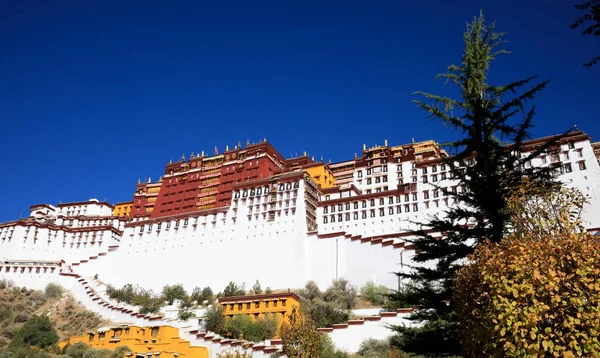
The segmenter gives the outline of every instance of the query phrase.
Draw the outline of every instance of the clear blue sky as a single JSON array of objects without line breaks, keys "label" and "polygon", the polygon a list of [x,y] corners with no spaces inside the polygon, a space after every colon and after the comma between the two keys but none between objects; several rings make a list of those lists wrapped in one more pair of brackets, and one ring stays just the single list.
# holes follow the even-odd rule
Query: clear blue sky
[{"label": "clear blue sky", "polygon": [[430,139],[445,141],[454,135],[416,109],[411,93],[417,90],[447,91],[433,76],[460,60],[465,25],[482,9],[489,20],[496,20],[499,30],[507,32],[509,55],[496,61],[492,70],[495,84],[535,74],[556,79],[537,99],[536,137],[560,132],[575,124],[600,141],[600,129],[597,117],[599,68],[585,69],[582,64],[597,54],[599,38],[585,38],[567,27],[577,14],[568,0],[534,1],[209,1],[0,1],[0,167],[0,222],[28,215],[29,205],[86,200],[93,197],[112,202],[130,200],[138,178],[159,178],[167,161],[204,150],[212,154],[213,148],[267,138],[286,156],[303,152],[335,162],[354,157],[364,144],[381,144],[386,137],[391,144]]}]

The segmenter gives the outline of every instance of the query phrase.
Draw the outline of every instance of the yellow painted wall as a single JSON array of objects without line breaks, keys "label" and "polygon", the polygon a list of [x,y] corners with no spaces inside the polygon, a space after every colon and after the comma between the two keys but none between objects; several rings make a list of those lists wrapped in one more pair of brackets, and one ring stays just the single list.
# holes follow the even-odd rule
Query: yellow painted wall
[{"label": "yellow painted wall", "polygon": [[129,217],[131,213],[133,202],[126,202],[124,203],[119,203],[115,204],[113,212],[113,216],[122,216]]},{"label": "yellow painted wall", "polygon": [[127,346],[132,350],[131,357],[135,357],[137,353],[146,355],[152,352],[152,357],[156,357],[156,354],[160,354],[160,358],[168,357],[169,358],[179,357],[209,358],[207,347],[192,347],[189,342],[179,338],[179,329],[171,326],[149,327],[127,326],[118,326],[104,332],[94,332],[81,336],[71,338],[58,344],[61,349],[69,343],[83,342],[96,349],[106,349],[113,350],[120,346]]},{"label": "yellow painted wall", "polygon": [[286,322],[294,307],[298,311],[300,307],[300,303],[297,296],[286,294],[264,294],[266,295],[243,296],[219,298],[219,305],[223,308],[225,316],[230,317],[239,314],[246,314],[255,319],[263,317],[277,317],[280,321],[285,320]]},{"label": "yellow painted wall", "polygon": [[307,168],[305,170],[319,186],[323,189],[333,187],[335,186],[335,179],[332,173],[327,166],[323,165],[316,166]]}]

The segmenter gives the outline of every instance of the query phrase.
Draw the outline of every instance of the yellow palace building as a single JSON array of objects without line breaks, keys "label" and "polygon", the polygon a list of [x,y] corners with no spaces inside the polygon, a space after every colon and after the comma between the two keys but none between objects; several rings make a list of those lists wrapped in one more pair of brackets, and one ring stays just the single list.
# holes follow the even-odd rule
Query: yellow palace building
[{"label": "yellow palace building", "polygon": [[59,343],[59,347],[62,349],[68,344],[73,344],[77,342],[83,342],[95,349],[104,349],[113,350],[120,346],[128,346],[133,352],[126,352],[123,356],[133,358],[137,357],[152,358],[181,358],[185,357],[204,358],[209,358],[208,349],[204,347],[191,346],[189,342],[180,338],[178,328],[170,326],[141,327],[137,326],[121,325],[122,326],[101,328],[96,331],[81,336],[73,337],[68,340]]}]

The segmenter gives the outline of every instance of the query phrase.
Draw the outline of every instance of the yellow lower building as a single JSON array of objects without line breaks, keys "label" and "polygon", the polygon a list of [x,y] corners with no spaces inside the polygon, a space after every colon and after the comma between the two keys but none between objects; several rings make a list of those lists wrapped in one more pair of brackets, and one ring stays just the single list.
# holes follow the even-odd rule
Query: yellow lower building
[{"label": "yellow lower building", "polygon": [[238,314],[244,314],[248,315],[254,319],[261,317],[277,317],[280,321],[288,321],[288,318],[295,307],[297,311],[300,307],[300,298],[294,293],[289,292],[287,293],[278,293],[240,296],[222,297],[218,299],[218,303],[223,309],[224,316],[231,317]]},{"label": "yellow lower building", "polygon": [[125,357],[133,358],[137,357],[154,358],[174,358],[178,357],[209,358],[208,349],[205,347],[197,347],[191,346],[189,341],[184,340],[179,337],[179,329],[171,326],[165,326],[143,327],[123,325],[122,326],[102,328],[94,332],[90,332],[85,335],[71,338],[67,341],[60,342],[58,346],[62,349],[68,344],[73,344],[77,342],[83,342],[95,349],[104,349],[113,350],[120,346],[126,346],[130,348],[132,352],[125,353]]}]

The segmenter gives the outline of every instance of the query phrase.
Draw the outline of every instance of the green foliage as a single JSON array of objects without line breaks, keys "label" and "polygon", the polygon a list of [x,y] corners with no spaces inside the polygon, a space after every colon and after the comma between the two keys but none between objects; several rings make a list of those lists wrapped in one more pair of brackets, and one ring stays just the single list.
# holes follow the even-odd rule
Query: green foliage
[{"label": "green foliage", "polygon": [[249,315],[240,314],[226,320],[225,333],[226,336],[238,339],[244,339],[249,341],[258,342],[274,337],[276,333],[279,321],[275,315],[268,317],[260,317],[254,322]]},{"label": "green foliage", "polygon": [[348,305],[352,305],[356,298],[356,293],[346,280],[334,280],[331,287],[323,294],[314,281],[308,281],[305,286],[300,292],[302,310],[305,315],[310,318],[311,322],[319,327],[330,327],[334,324],[347,322],[349,318]]},{"label": "green foliage", "polygon": [[271,288],[269,287],[268,286],[265,290],[265,294],[269,294],[273,292]]},{"label": "green foliage", "polygon": [[374,305],[380,306],[385,304],[387,300],[387,296],[389,295],[390,291],[388,288],[382,285],[377,285],[373,282],[369,282],[362,287],[360,291],[362,297],[366,299]]},{"label": "green foliage", "polygon": [[256,280],[256,281],[252,288],[252,294],[257,295],[262,293],[262,289],[260,284],[258,280]]},{"label": "green foliage", "polygon": [[349,317],[349,311],[339,309],[335,303],[325,301],[320,299],[313,300],[315,301],[303,303],[303,310],[317,327],[331,327],[335,324],[348,322]]},{"label": "green foliage", "polygon": [[[417,352],[428,356],[432,355],[437,356],[449,356],[448,352],[460,352],[460,343],[458,331],[458,326],[455,313],[450,313],[439,319],[426,321],[422,326],[414,328],[407,328],[403,326],[395,326],[391,329],[399,333],[391,337],[390,342],[392,346],[399,347],[405,352]],[[436,343],[432,347],[432,342]]]},{"label": "green foliage", "polygon": [[300,290],[299,295],[308,300],[313,300],[319,298],[323,298],[323,295],[318,286],[315,282],[311,280],[306,283],[304,289]]},{"label": "green foliage", "polygon": [[370,338],[360,343],[359,349],[357,353],[360,357],[367,358],[375,358],[386,357],[389,349],[390,349],[390,345],[388,341],[384,340],[379,340]]},{"label": "green foliage", "polygon": [[183,321],[187,321],[187,320],[192,318],[196,315],[192,312],[186,309],[180,309],[178,313],[178,319],[182,320]]},{"label": "green foliage", "polygon": [[223,308],[219,306],[220,307],[212,307],[206,310],[205,316],[206,324],[206,329],[213,332],[220,333],[225,331],[225,317],[223,313]]},{"label": "green foliage", "polygon": [[188,295],[184,288],[180,283],[175,285],[166,285],[163,287],[162,294],[163,299],[167,302],[168,305],[172,305],[175,300],[180,300],[182,301],[187,299]]},{"label": "green foliage", "polygon": [[110,358],[122,358],[126,352],[131,352],[131,349],[127,346],[117,346],[112,352],[110,356]]},{"label": "green foliage", "polygon": [[118,289],[110,285],[107,285],[106,292],[110,298],[115,300],[118,302],[123,302],[140,307],[139,312],[143,314],[158,312],[165,302],[161,296],[154,295],[152,291],[144,289],[138,286],[134,286],[130,284],[126,284],[122,288]]},{"label": "green foliage", "polygon": [[50,319],[46,316],[32,316],[23,326],[23,327],[16,332],[9,346],[9,350],[13,350],[14,348],[23,347],[27,348],[33,346],[43,349],[57,343],[59,338],[57,333],[52,326]]},{"label": "green foliage", "polygon": [[512,234],[499,243],[488,243],[479,246],[470,259],[471,264],[461,269],[457,278],[454,298],[461,325],[464,356],[469,357],[573,356],[600,356],[600,343],[598,339],[600,327],[600,243],[597,238],[587,233],[576,215],[583,207],[584,200],[582,195],[572,189],[562,189],[558,191],[545,192],[533,197],[522,199],[521,192],[517,191],[510,206],[515,217]]},{"label": "green foliage", "polygon": [[86,351],[85,351],[82,357],[83,358],[110,358],[112,354],[111,350],[105,349],[90,349]]},{"label": "green foliage", "polygon": [[245,290],[243,286],[239,286],[233,282],[230,282],[226,287],[223,292],[222,296],[225,297],[238,296],[245,295]]},{"label": "green foliage", "polygon": [[210,302],[209,303],[213,301],[213,292],[211,288],[207,286],[202,289],[199,288],[201,287],[195,287],[190,297],[198,304],[200,305],[204,303],[206,301]]},{"label": "green foliage", "polygon": [[60,285],[53,283],[49,283],[45,288],[44,292],[46,299],[57,298],[61,296],[64,290],[63,289]]},{"label": "green foliage", "polygon": [[74,343],[69,345],[64,349],[64,353],[70,357],[75,358],[83,358],[85,352],[91,349],[89,345],[84,342],[76,342]]},{"label": "green foliage", "polygon": [[341,279],[333,280],[331,285],[326,291],[324,295],[325,301],[335,303],[341,309],[350,309],[354,308],[356,301],[357,294],[355,289],[345,278],[339,278]]},{"label": "green foliage", "polygon": [[[486,24],[482,14],[468,25],[464,37],[465,49],[460,65],[449,65],[448,72],[437,76],[458,87],[459,99],[418,92],[426,101],[415,101],[418,107],[426,111],[431,118],[440,120],[464,137],[448,145],[452,157],[441,158],[442,163],[449,169],[449,176],[458,182],[457,187],[466,189],[454,192],[445,187],[437,187],[451,200],[465,205],[453,205],[440,216],[435,216],[421,225],[412,241],[416,253],[412,260],[417,264],[408,271],[397,274],[406,281],[407,295],[396,291],[395,298],[423,308],[412,315],[411,319],[431,321],[423,327],[408,329],[398,327],[399,336],[393,340],[402,350],[421,354],[440,353],[457,354],[459,350],[458,326],[451,299],[456,273],[466,258],[478,244],[487,240],[499,243],[506,233],[510,218],[507,208],[507,198],[526,176],[533,179],[539,187],[552,186],[552,168],[526,167],[526,163],[550,148],[560,137],[553,138],[522,158],[519,152],[524,141],[528,139],[535,109],[524,111],[524,105],[546,87],[549,81],[534,84],[519,95],[516,91],[532,84],[536,76],[504,85],[494,86],[487,83],[491,63],[498,55],[507,53],[499,47],[504,43],[503,34],[494,31],[495,24]],[[434,233],[446,234],[441,241]],[[516,121],[514,116],[522,116],[522,120]]]},{"label": "green foliage", "polygon": [[[576,29],[583,25],[582,35],[600,36],[600,0],[589,0],[573,6],[579,11],[584,13],[580,15],[577,20],[570,24],[570,29]],[[596,56],[589,62],[584,64],[585,67],[590,67],[595,65],[600,60],[600,56]]]},{"label": "green foliage", "polygon": [[290,358],[308,358],[321,357],[323,350],[323,345],[322,334],[316,330],[316,327],[308,317],[301,317],[298,311],[294,308],[289,316],[289,320],[290,324],[284,324],[281,328],[281,338],[284,353]]}]

